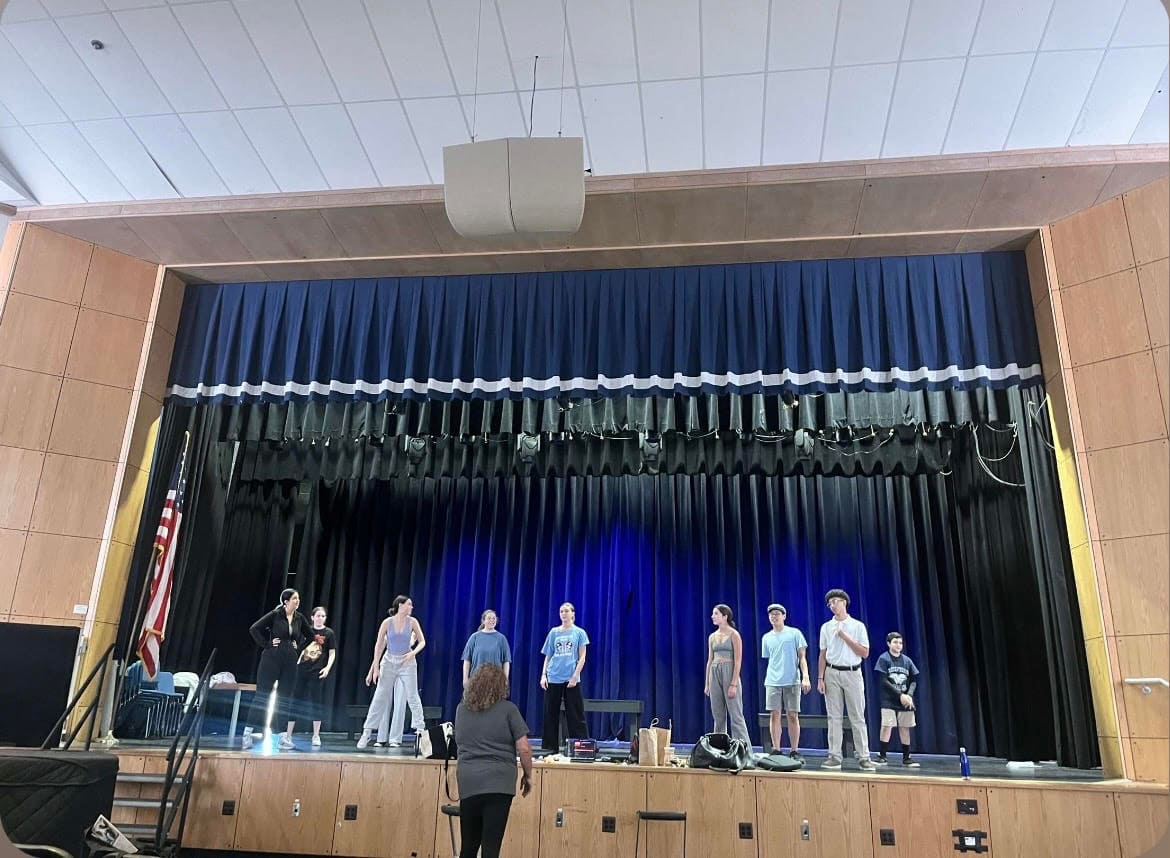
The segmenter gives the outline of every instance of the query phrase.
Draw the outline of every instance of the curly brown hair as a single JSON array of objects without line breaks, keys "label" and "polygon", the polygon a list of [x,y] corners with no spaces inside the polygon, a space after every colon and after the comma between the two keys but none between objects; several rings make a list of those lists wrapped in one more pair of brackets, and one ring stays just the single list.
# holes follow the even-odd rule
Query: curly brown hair
[{"label": "curly brown hair", "polygon": [[508,696],[508,680],[502,668],[494,664],[486,663],[477,668],[470,678],[463,697],[464,704],[472,711],[485,711]]}]

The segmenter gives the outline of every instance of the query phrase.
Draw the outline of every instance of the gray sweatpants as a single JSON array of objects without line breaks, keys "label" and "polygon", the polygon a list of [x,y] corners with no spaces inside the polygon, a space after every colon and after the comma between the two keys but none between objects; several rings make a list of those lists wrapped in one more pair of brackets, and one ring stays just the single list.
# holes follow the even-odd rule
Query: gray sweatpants
[{"label": "gray sweatpants", "polygon": [[865,705],[864,682],[861,670],[841,671],[827,666],[825,680],[825,699],[828,724],[828,758],[840,761],[842,756],[843,724],[844,711],[847,707],[852,729],[852,736],[858,760],[869,759],[868,737],[865,719]]},{"label": "gray sweatpants", "polygon": [[[711,709],[714,721],[714,733],[728,733],[734,738],[741,739],[750,746],[751,742],[743,712],[742,683],[737,684],[736,697],[728,697],[727,693],[733,670],[733,664],[729,661],[712,663],[709,682]],[[730,717],[730,730],[728,730],[728,721]]]},{"label": "gray sweatpants", "polygon": [[409,705],[412,717],[412,729],[417,731],[425,729],[425,719],[417,682],[417,661],[412,658],[408,663],[404,663],[401,656],[394,656],[386,653],[380,663],[380,677],[363,727],[364,731],[378,730],[377,741],[382,743],[389,741],[400,743],[402,739],[405,708]]}]

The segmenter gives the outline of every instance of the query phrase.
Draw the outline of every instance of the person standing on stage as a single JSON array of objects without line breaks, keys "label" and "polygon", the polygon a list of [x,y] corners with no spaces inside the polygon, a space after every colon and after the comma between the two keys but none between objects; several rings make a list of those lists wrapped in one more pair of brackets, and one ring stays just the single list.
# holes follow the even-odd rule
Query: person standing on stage
[{"label": "person standing on stage", "polygon": [[717,630],[709,635],[704,694],[709,697],[716,733],[729,733],[734,738],[743,740],[750,748],[751,742],[743,712],[742,687],[740,680],[743,649],[742,637],[735,627],[731,608],[724,604],[718,604],[712,609],[711,620]]},{"label": "person standing on stage", "polygon": [[818,691],[825,695],[828,726],[828,757],[821,768],[840,770],[842,765],[843,715],[847,707],[852,728],[852,734],[860,769],[873,772],[877,768],[869,757],[868,738],[865,716],[865,698],[862,662],[869,654],[869,640],[865,625],[848,614],[849,595],[841,589],[830,589],[826,595],[826,604],[834,616],[819,629]]},{"label": "person standing on stage", "polygon": [[770,731],[772,747],[776,752],[780,751],[783,728],[782,711],[786,712],[793,759],[803,760],[799,752],[801,694],[811,690],[806,654],[807,642],[801,631],[785,624],[786,610],[782,604],[774,603],[768,606],[767,613],[772,629],[762,637],[761,654],[768,664],[765,679],[766,707],[770,714]]},{"label": "person standing on stage", "polygon": [[550,630],[541,651],[545,655],[540,685],[545,691],[544,719],[541,749],[552,751],[559,750],[559,720],[561,704],[563,699],[570,738],[584,738],[588,736],[584,710],[584,700],[579,683],[586,658],[587,648],[590,642],[587,633],[575,624],[575,609],[572,603],[566,602],[559,607],[561,625]]},{"label": "person standing on stage", "polygon": [[463,688],[467,688],[470,676],[483,664],[488,663],[497,665],[503,669],[506,679],[510,678],[511,651],[509,643],[504,635],[497,630],[498,616],[494,610],[488,609],[481,614],[481,623],[479,629],[470,636],[462,652],[463,674]]},{"label": "person standing on stage", "polygon": [[875,666],[875,671],[880,674],[881,720],[879,754],[875,762],[879,765],[886,765],[888,747],[893,727],[898,727],[902,748],[903,766],[918,769],[919,765],[911,756],[911,730],[916,724],[914,695],[916,690],[919,671],[911,659],[903,654],[904,643],[901,633],[894,631],[887,635],[888,652],[881,655]]},{"label": "person standing on stage", "polygon": [[[296,589],[282,590],[279,605],[254,623],[248,632],[262,651],[257,674],[256,689],[242,735],[242,750],[249,750],[253,744],[252,724],[262,724],[265,731],[269,728],[268,706],[274,687],[277,695],[274,707],[278,724],[287,721],[287,709],[294,692],[298,656],[309,636],[309,622],[299,610],[300,597]],[[290,750],[293,746],[287,734],[281,734],[279,748]]]},{"label": "person standing on stage", "polygon": [[520,794],[527,797],[531,789],[532,757],[527,736],[528,728],[517,707],[507,699],[508,679],[501,667],[486,661],[472,674],[456,713],[454,725],[454,738],[458,747],[459,763],[456,770],[460,800],[461,858],[498,858],[512,802],[516,792],[516,762],[518,757],[521,765]]},{"label": "person standing on stage", "polygon": [[413,604],[409,597],[401,595],[395,598],[387,618],[382,621],[377,635],[372,662],[366,678],[366,685],[377,685],[357,747],[361,749],[368,746],[373,730],[378,730],[377,744],[396,748],[401,745],[405,705],[409,705],[412,716],[412,728],[416,734],[425,729],[425,718],[417,683],[417,655],[427,646],[420,623],[412,616]]},{"label": "person standing on stage", "polygon": [[321,747],[320,731],[324,684],[336,660],[335,633],[325,625],[327,614],[325,607],[319,606],[314,608],[311,616],[312,624],[309,631],[309,641],[302,651],[298,662],[295,700],[285,734],[291,741],[295,728],[295,721],[298,716],[312,721],[313,730],[311,743],[313,747]]}]

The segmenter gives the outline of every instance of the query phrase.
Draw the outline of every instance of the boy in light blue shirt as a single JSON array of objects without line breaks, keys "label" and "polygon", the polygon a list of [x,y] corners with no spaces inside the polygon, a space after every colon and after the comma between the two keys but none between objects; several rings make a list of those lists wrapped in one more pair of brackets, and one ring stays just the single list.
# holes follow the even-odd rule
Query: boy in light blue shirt
[{"label": "boy in light blue shirt", "polygon": [[766,707],[770,714],[770,731],[772,747],[775,751],[780,752],[783,727],[782,711],[786,711],[793,759],[803,760],[799,752],[800,723],[799,718],[801,693],[808,693],[811,688],[806,657],[807,641],[799,629],[785,625],[786,609],[780,604],[774,603],[768,606],[768,617],[773,629],[763,636],[761,647],[762,658],[768,662],[765,681],[766,693]]}]

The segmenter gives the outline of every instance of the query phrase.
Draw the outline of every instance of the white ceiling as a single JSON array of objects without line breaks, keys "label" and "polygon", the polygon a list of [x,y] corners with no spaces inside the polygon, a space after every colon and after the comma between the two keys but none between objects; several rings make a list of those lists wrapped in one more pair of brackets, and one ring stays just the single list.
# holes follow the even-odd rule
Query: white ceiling
[{"label": "white ceiling", "polygon": [[594,175],[930,155],[1029,148],[1167,142],[1170,111],[1167,71],[1170,29],[1159,0],[367,0],[10,0],[0,19],[0,199],[42,205],[441,183],[444,144],[525,134],[550,135],[583,135]]}]

